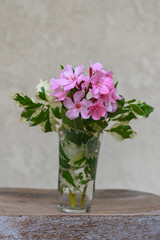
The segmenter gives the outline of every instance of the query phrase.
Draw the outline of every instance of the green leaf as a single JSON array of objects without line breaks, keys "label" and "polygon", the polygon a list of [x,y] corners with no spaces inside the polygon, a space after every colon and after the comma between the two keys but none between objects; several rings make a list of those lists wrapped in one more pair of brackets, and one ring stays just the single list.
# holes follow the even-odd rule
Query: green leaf
[{"label": "green leaf", "polygon": [[41,91],[39,92],[39,96],[42,100],[46,100],[46,98],[45,89],[43,85],[41,88]]},{"label": "green leaf", "polygon": [[84,125],[88,125],[94,123],[96,121],[92,119],[94,118],[90,117],[89,119],[83,119],[83,123]]},{"label": "green leaf", "polygon": [[83,123],[83,119],[80,117],[77,118],[71,121],[74,121],[75,127],[75,129],[80,130],[84,131],[82,130],[84,130]]},{"label": "green leaf", "polygon": [[105,118],[101,118],[101,119],[96,121],[94,120],[90,117],[89,119],[83,119],[84,128],[85,126],[86,128],[89,132],[100,132],[104,130],[102,129],[105,129],[108,125],[108,123]]},{"label": "green leaf", "polygon": [[89,172],[89,174],[92,180],[93,179],[94,179],[96,175],[97,163],[97,157],[92,157],[94,158],[91,157],[86,159],[88,167],[85,171],[87,171],[88,174]]},{"label": "green leaf", "polygon": [[73,186],[76,187],[74,183],[73,178],[69,171],[65,170],[63,170],[62,177],[69,183]]},{"label": "green leaf", "polygon": [[113,121],[117,121],[121,122],[130,121],[133,119],[137,119],[136,115],[132,112],[127,113],[129,114],[122,115],[116,118],[112,119]]},{"label": "green leaf", "polygon": [[123,108],[125,107],[118,109],[117,109],[115,113],[108,113],[108,117],[110,117],[112,119],[119,115],[130,112],[131,111],[131,107]]},{"label": "green leaf", "polygon": [[39,124],[43,121],[44,121],[44,118],[45,114],[44,110],[41,110],[36,116],[32,117],[31,116],[31,120],[33,123],[32,122],[31,126],[35,126]]},{"label": "green leaf", "polygon": [[100,141],[98,137],[94,137],[94,136],[88,140],[86,144],[86,149],[87,153],[85,154],[95,154],[95,151],[96,153],[98,149],[99,151],[100,145]]},{"label": "green leaf", "polygon": [[84,164],[86,159],[85,158],[85,157],[82,158],[74,162],[74,165],[79,167],[83,165]]},{"label": "green leaf", "polygon": [[131,125],[123,124],[124,123],[118,124],[119,123],[115,124],[108,130],[105,131],[112,133],[110,134],[118,140],[123,140],[128,138],[132,138],[134,137],[136,133],[134,132],[130,126]]},{"label": "green leaf", "polygon": [[67,108],[66,110],[63,106],[61,109],[61,113],[62,123],[65,124],[70,128],[75,129],[74,121],[69,119],[70,118],[67,118],[66,114]]},{"label": "green leaf", "polygon": [[128,104],[132,103],[136,101],[136,99],[133,99],[126,102]]},{"label": "green leaf", "polygon": [[18,93],[13,95],[13,99],[17,102],[19,106],[27,109],[34,109],[39,107],[43,105],[40,103],[35,103],[27,96],[23,94]]},{"label": "green leaf", "polygon": [[95,130],[92,125],[86,125],[86,130],[89,132],[93,133],[97,132],[96,128]]},{"label": "green leaf", "polygon": [[31,118],[31,117],[35,111],[36,110],[32,110],[28,109],[26,110],[25,110],[21,113],[21,117],[24,118],[25,118],[26,122],[29,122]]},{"label": "green leaf", "polygon": [[80,183],[80,184],[85,185],[91,180],[82,180]]},{"label": "green leaf", "polygon": [[83,173],[81,172],[75,177],[78,179],[82,180],[83,178]]},{"label": "green leaf", "polygon": [[108,126],[108,122],[103,118],[104,119],[97,120],[96,123],[97,124],[101,127],[102,130],[101,131],[107,127]]},{"label": "green leaf", "polygon": [[45,111],[44,120],[45,124],[44,125],[44,131],[47,132],[51,132],[52,130],[51,124],[49,118],[49,109],[47,109],[46,113]]},{"label": "green leaf", "polygon": [[64,66],[60,64],[61,71],[62,70],[64,69]]},{"label": "green leaf", "polygon": [[120,100],[116,100],[116,103],[117,101],[118,106],[123,107],[125,103],[125,98],[122,96],[121,95],[122,99]]},{"label": "green leaf", "polygon": [[91,136],[92,135],[86,134],[88,133],[78,131],[74,131],[70,130],[71,131],[65,130],[65,132],[66,140],[74,143],[77,145],[81,145],[82,143],[86,144],[89,139]]},{"label": "green leaf", "polygon": [[141,109],[144,113],[147,118],[149,116],[152,111],[153,113],[154,108],[146,103],[145,102],[141,102],[143,103],[137,104],[140,109],[141,107]]},{"label": "green leaf", "polygon": [[119,81],[117,81],[114,86],[116,88],[117,88],[118,82]]},{"label": "green leaf", "polygon": [[59,107],[55,107],[57,108],[51,108],[53,114],[56,118],[61,119],[62,118],[61,115]]},{"label": "green leaf", "polygon": [[132,109],[137,115],[141,117],[145,117],[145,113],[144,112],[141,108],[142,107],[140,107],[136,104],[130,104],[130,105]]},{"label": "green leaf", "polygon": [[69,164],[68,164],[70,160],[65,153],[63,149],[63,148],[62,144],[59,144],[59,158],[60,166],[64,167],[65,168],[70,168]]}]

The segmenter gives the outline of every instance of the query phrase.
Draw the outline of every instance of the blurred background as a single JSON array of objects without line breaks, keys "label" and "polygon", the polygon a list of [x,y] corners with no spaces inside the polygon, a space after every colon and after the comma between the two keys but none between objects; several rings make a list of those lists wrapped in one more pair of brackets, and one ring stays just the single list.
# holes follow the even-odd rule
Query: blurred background
[{"label": "blurred background", "polygon": [[52,77],[58,77],[60,72],[59,64],[65,65],[69,63],[75,67],[80,64],[84,64],[87,73],[90,59],[94,62],[101,62],[106,70],[114,72],[114,82],[119,81],[118,92],[128,99],[135,98],[144,100],[155,108],[149,119],[133,121],[132,126],[138,133],[137,137],[133,140],[126,140],[122,142],[116,142],[108,133],[104,134],[98,166],[96,188],[116,188],[140,190],[160,194],[160,115],[159,111],[160,95],[160,1],[156,0],[149,1],[143,0],[61,0],[0,0],[0,187],[57,188],[58,166],[58,133],[42,133],[39,127],[30,128],[19,121],[21,111],[11,99],[11,92],[23,92],[34,97],[34,91],[39,79],[48,80]]}]

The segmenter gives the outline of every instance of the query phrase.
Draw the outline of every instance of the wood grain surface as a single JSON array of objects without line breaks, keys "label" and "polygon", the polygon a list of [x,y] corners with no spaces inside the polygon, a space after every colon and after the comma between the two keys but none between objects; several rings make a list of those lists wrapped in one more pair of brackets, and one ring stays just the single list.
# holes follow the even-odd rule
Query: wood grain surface
[{"label": "wood grain surface", "polygon": [[120,190],[96,190],[93,205],[90,213],[84,214],[69,214],[58,211],[57,206],[57,190],[25,189],[12,189],[0,188],[0,239],[10,240],[15,239],[21,240],[22,239],[40,239],[74,240],[96,239],[133,240],[153,240],[160,240],[160,196],[136,191]]}]

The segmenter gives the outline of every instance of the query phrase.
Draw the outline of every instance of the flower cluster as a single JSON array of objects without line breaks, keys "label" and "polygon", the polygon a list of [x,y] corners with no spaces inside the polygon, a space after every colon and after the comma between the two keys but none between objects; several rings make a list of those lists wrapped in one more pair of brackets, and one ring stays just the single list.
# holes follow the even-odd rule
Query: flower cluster
[{"label": "flower cluster", "polygon": [[51,90],[53,90],[52,96],[56,98],[55,101],[62,101],[63,106],[67,108],[66,116],[70,119],[77,119],[80,115],[83,119],[87,119],[91,117],[95,120],[99,120],[102,117],[107,118],[107,112],[114,113],[117,109],[117,104],[116,100],[120,100],[121,98],[117,93],[116,89],[113,83],[113,72],[108,72],[104,70],[102,64],[98,63],[93,64],[90,60],[89,77],[84,74],[84,65],[77,66],[74,70],[69,64],[64,67],[58,79],[53,78],[50,80]]}]

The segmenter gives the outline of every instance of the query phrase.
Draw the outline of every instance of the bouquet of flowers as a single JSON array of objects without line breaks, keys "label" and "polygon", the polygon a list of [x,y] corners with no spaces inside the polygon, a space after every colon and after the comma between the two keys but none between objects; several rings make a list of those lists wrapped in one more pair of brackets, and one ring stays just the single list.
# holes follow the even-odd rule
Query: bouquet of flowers
[{"label": "bouquet of flowers", "polygon": [[[90,60],[89,74],[85,76],[83,64],[74,68],[71,65],[61,66],[61,72],[58,79],[53,78],[49,81],[44,81],[40,80],[36,88],[35,98],[31,98],[21,93],[12,94],[12,97],[16,102],[18,106],[23,108],[21,115],[21,122],[29,123],[29,126],[35,126],[40,125],[42,130],[45,132],[57,131],[59,128],[59,135],[60,139],[59,150],[60,167],[59,174],[59,190],[61,197],[68,191],[70,202],[70,206],[72,209],[80,205],[81,209],[90,205],[91,196],[87,196],[87,190],[89,183],[94,190],[94,181],[96,173],[97,159],[100,146],[100,137],[102,132],[105,131],[109,133],[118,140],[133,138],[136,134],[129,124],[131,120],[135,120],[141,118],[147,118],[153,110],[153,107],[142,101],[134,99],[126,101],[125,98],[117,93],[117,86],[118,82],[113,83],[113,72],[104,70],[101,63],[93,63]],[[60,199],[61,207],[67,201],[65,197]],[[80,200],[77,196],[77,204],[76,201],[76,195],[77,191],[81,195]],[[78,205],[79,200],[81,204]]]}]

